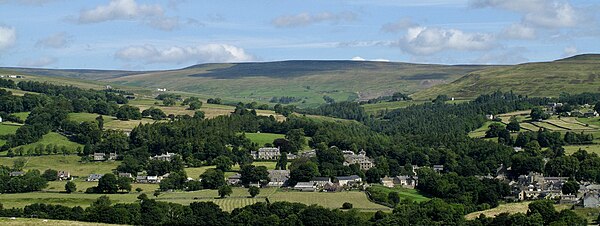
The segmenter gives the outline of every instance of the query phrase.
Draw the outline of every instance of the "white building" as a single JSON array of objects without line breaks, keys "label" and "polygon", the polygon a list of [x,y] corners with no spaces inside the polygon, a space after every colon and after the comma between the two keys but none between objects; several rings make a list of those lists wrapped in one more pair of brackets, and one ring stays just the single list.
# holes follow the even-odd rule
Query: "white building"
[{"label": "white building", "polygon": [[275,160],[279,158],[281,154],[280,149],[281,148],[275,148],[263,147],[256,151],[251,152],[251,156],[252,155],[254,159],[267,160]]},{"label": "white building", "polygon": [[373,160],[372,160],[366,156],[366,152],[364,150],[360,151],[358,155],[351,151],[342,151],[343,154],[346,162],[342,163],[346,166],[349,166],[354,164],[358,164],[360,165],[360,169],[365,170],[367,170],[373,167],[374,167],[374,165]]}]

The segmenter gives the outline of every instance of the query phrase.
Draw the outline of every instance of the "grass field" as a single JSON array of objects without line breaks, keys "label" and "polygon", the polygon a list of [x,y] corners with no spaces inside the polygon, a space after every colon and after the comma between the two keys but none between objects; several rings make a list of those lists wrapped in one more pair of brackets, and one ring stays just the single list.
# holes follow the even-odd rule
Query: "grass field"
[{"label": "grass field", "polygon": [[369,189],[369,191],[371,191],[373,196],[377,194],[375,193],[381,194],[385,194],[383,195],[387,198],[389,193],[393,192],[397,192],[398,193],[401,200],[407,200],[417,202],[421,202],[430,200],[430,198],[428,198],[419,193],[418,190],[399,187],[395,187],[391,188],[380,185],[372,185]]},{"label": "grass field", "polygon": [[[481,214],[483,214],[488,217],[492,217],[502,213],[508,213],[512,214],[517,213],[526,213],[528,209],[528,205],[532,202],[521,202],[517,203],[512,203],[502,204],[495,208],[490,209],[482,211],[474,212],[466,215],[465,218],[469,220],[475,219],[476,218]],[[565,209],[567,209],[571,207],[571,205],[555,205],[555,209],[558,211]]]},{"label": "grass field", "polygon": [[31,218],[19,218],[13,219],[0,217],[0,225],[11,226],[37,226],[42,225],[65,226],[114,226],[117,224],[107,224],[87,222],[74,221],[56,220],[37,219]]},{"label": "grass field", "polygon": [[26,120],[30,113],[31,112],[17,112],[19,113],[14,113],[12,114],[18,117],[24,121]]},{"label": "grass field", "polygon": [[77,147],[83,147],[83,145],[78,144],[69,140],[65,137],[59,134],[54,132],[51,132],[43,136],[41,140],[37,142],[25,145],[20,146],[13,148],[13,150],[22,147],[24,148],[25,152],[30,149],[34,149],[40,145],[43,145],[44,147],[49,144],[53,144],[58,146],[59,147],[65,146],[68,149],[72,152],[76,151]]},{"label": "grass field", "polygon": [[[191,167],[185,168],[185,171],[188,176],[194,178],[194,179],[198,179],[200,175],[206,171],[208,169],[215,168],[215,166],[203,166],[201,167]],[[276,163],[277,162],[253,162],[252,165],[259,166],[265,166],[269,170],[275,169]],[[233,166],[232,167],[232,171],[237,171],[241,170],[239,165],[235,165]],[[234,174],[236,172],[225,172],[225,176],[227,177]]]},{"label": "grass field", "polygon": [[110,161],[104,162],[97,162],[83,163],[79,162],[80,157],[75,155],[69,155],[65,156],[61,155],[45,155],[43,156],[21,157],[7,158],[9,157],[0,157],[0,165],[12,166],[14,161],[14,160],[22,158],[27,160],[24,170],[36,169],[42,171],[51,168],[57,170],[65,170],[70,172],[72,176],[86,177],[90,174],[95,173],[99,173],[101,174],[110,172],[118,166],[119,162]]},{"label": "grass field", "polygon": [[[15,133],[15,131],[21,126],[13,124],[9,123],[0,123],[0,135],[4,135],[13,134]],[[0,146],[4,145],[7,142],[4,140],[0,139]]]},{"label": "grass field", "polygon": [[[215,190],[203,190],[191,192],[164,192],[156,198],[159,201],[172,202],[187,205],[193,202],[208,201],[218,204],[223,210],[228,211],[258,202],[264,202],[268,196],[270,202],[283,201],[303,203],[307,205],[316,204],[329,208],[340,208],[344,202],[349,202],[353,204],[355,209],[366,211],[376,211],[378,210],[389,211],[389,208],[370,202],[367,198],[365,193],[356,191],[348,192],[329,193],[284,191],[276,188],[262,188],[259,195],[254,198],[250,198],[246,188],[242,188],[234,187],[232,195],[224,199],[217,198],[219,193]],[[34,192],[32,193],[10,194],[0,194],[0,198],[5,208],[22,207],[36,202],[48,204],[59,204],[69,206],[78,206],[87,207],[102,194],[96,194],[74,193],[70,194],[54,192]],[[135,191],[127,194],[109,194],[110,199],[115,203],[130,203],[136,201],[139,194]],[[136,186],[146,186],[142,192],[148,194],[150,197],[155,198],[152,194],[154,190],[148,185],[141,185],[133,184],[134,190]],[[64,182],[52,182],[51,187],[64,187]],[[80,182],[77,189],[81,190],[82,183],[87,183],[90,187],[96,183]],[[61,190],[57,188],[49,190]]]},{"label": "grass field", "polygon": [[564,150],[565,148],[565,153],[569,155],[574,153],[580,149],[586,150],[589,153],[595,153],[599,155],[600,155],[600,144],[593,144],[591,145],[575,145],[563,146]]},{"label": "grass field", "polygon": [[246,137],[250,139],[251,141],[260,145],[263,145],[267,143],[273,143],[273,140],[280,138],[284,138],[286,136],[283,134],[263,133],[245,133]]}]

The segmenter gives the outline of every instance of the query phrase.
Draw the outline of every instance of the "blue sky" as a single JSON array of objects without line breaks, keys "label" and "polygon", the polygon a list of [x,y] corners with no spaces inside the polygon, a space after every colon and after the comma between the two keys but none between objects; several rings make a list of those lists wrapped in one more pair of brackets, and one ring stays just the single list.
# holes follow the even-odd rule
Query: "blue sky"
[{"label": "blue sky", "polygon": [[374,60],[424,63],[459,64],[509,64],[537,61],[547,61],[582,53],[600,53],[600,22],[596,12],[600,12],[600,2],[596,0],[351,0],[305,0],[301,1],[283,0],[254,0],[250,1],[232,0],[209,1],[199,0],[72,0],[0,0],[0,66],[44,67],[49,68],[83,68],[145,70],[180,68],[199,63],[218,62],[272,61],[298,59]]}]

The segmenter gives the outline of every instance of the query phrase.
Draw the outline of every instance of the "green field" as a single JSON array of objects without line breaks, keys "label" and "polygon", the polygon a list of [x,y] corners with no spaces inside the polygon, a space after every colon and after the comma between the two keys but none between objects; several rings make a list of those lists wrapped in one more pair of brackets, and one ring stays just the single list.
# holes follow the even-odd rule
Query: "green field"
[{"label": "green field", "polygon": [[267,143],[273,143],[273,140],[280,138],[284,138],[286,136],[283,134],[263,133],[245,133],[246,137],[250,139],[251,141],[260,145],[263,145]]},{"label": "green field", "polygon": [[418,92],[411,96],[416,99],[422,99],[435,98],[437,95],[444,94],[450,97],[472,99],[482,94],[491,93],[499,90],[505,92],[512,91],[517,94],[541,97],[557,97],[561,92],[572,93],[580,93],[587,92],[596,93],[600,91],[600,68],[597,66],[600,61],[600,55],[593,55],[582,55],[562,60],[538,63],[527,63],[518,65],[497,67],[485,69],[469,73],[465,76],[457,80],[450,83],[437,86]]},{"label": "green field", "polygon": [[65,226],[114,226],[117,224],[107,224],[99,223],[85,222],[75,221],[55,220],[51,220],[32,218],[20,218],[12,219],[8,218],[0,217],[0,225],[11,226],[37,226],[42,225]]},{"label": "green field", "polygon": [[[4,135],[13,134],[17,131],[16,130],[21,126],[13,124],[9,123],[0,123],[0,135]],[[6,140],[4,140],[0,139],[0,146],[4,145],[6,142]]]},{"label": "green field", "polygon": [[[262,188],[260,194],[254,198],[250,198],[246,188],[233,187],[233,195],[224,199],[220,199],[216,190],[204,190],[189,192],[164,192],[156,198],[159,201],[172,202],[187,205],[193,202],[208,201],[218,204],[223,210],[228,211],[258,202],[264,202],[268,196],[270,202],[283,201],[303,203],[307,205],[316,204],[329,208],[340,208],[344,202],[349,202],[353,204],[355,209],[366,211],[376,211],[378,210],[389,211],[389,208],[370,202],[367,198],[365,193],[356,191],[348,192],[329,193],[319,192],[307,192],[283,191],[276,188]],[[78,206],[87,207],[102,194],[96,194],[74,193],[70,194],[54,192],[34,192],[32,193],[10,194],[0,194],[0,198],[5,208],[22,207],[36,202],[48,204],[59,204],[69,206]],[[139,194],[135,191],[127,194],[109,194],[110,199],[115,203],[128,203],[135,202]],[[143,193],[147,193],[150,197],[155,198],[152,194],[151,185],[142,185],[145,186]],[[64,186],[64,182],[57,182],[50,185],[53,187]],[[82,183],[87,183],[92,186],[95,183],[81,182],[78,186]],[[141,185],[132,184],[134,188]]]},{"label": "green field", "polygon": [[[185,168],[185,171],[189,178],[190,177],[196,179],[198,179],[202,173],[203,173],[208,169],[213,169],[216,167],[214,166],[204,166],[200,167],[191,167]],[[253,162],[252,165],[259,166],[265,166],[268,170],[272,170],[275,169],[276,163],[277,162]],[[238,171],[240,170],[240,166],[236,164],[236,165],[232,166],[232,172],[225,172],[225,177],[228,177],[236,173],[233,171]]]},{"label": "green field", "polygon": [[75,155],[69,155],[65,156],[61,155],[46,155],[42,156],[22,157],[7,158],[9,157],[0,157],[0,165],[4,165],[12,167],[14,160],[21,158],[27,160],[24,170],[36,169],[42,171],[51,168],[57,170],[62,170],[69,171],[73,176],[86,177],[90,174],[95,173],[103,174],[110,172],[118,166],[119,162],[110,161],[104,162],[99,162],[83,163],[79,162],[80,157]]},{"label": "green field", "polygon": [[395,187],[391,188],[380,185],[372,185],[369,189],[369,190],[373,196],[377,195],[378,194],[384,194],[383,198],[384,197],[387,198],[389,193],[393,192],[397,192],[398,193],[401,200],[407,200],[417,202],[421,202],[430,200],[430,198],[428,198],[419,193],[418,190],[399,187]]},{"label": "green field", "polygon": [[20,112],[18,113],[17,113],[12,114],[18,117],[24,121],[26,120],[30,113],[31,112]]},{"label": "green field", "polygon": [[59,147],[65,146],[68,149],[73,152],[75,152],[78,146],[79,147],[83,147],[83,145],[78,144],[74,142],[70,141],[66,137],[54,132],[51,132],[45,135],[44,135],[40,141],[30,144],[20,146],[13,148],[13,150],[22,147],[24,148],[25,152],[30,149],[34,149],[40,145],[43,145],[44,147],[49,144],[53,144],[58,146]]}]

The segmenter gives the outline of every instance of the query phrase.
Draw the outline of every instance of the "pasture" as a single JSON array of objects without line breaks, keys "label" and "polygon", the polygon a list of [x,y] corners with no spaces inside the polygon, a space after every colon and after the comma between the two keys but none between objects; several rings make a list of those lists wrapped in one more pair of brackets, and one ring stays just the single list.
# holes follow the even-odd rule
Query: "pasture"
[{"label": "pasture", "polygon": [[267,143],[273,143],[273,140],[280,138],[284,138],[285,136],[284,134],[264,133],[245,133],[245,136],[253,142],[259,144],[259,145],[263,145]]},{"label": "pasture", "polygon": [[[349,202],[353,204],[355,209],[363,211],[390,211],[390,208],[373,203],[368,200],[365,193],[357,191],[331,193],[321,192],[306,192],[286,191],[276,188],[262,188],[259,195],[254,198],[249,197],[247,188],[234,187],[232,195],[223,199],[219,198],[217,190],[204,190],[188,192],[163,192],[157,197],[153,197],[153,191],[149,185],[141,185],[147,187],[141,193],[146,193],[150,198],[154,198],[158,201],[177,203],[187,205],[193,202],[199,202],[203,201],[212,202],[220,206],[223,210],[228,211],[258,202],[263,202],[268,198],[270,202],[285,201],[302,203],[308,205],[315,204],[330,208],[340,208],[344,202]],[[87,194],[79,192],[70,194],[56,192],[59,188],[48,190],[54,192],[38,192],[14,194],[0,194],[0,198],[5,208],[20,207],[20,208],[33,203],[58,204],[69,206],[78,206],[87,207],[99,197],[103,194]],[[135,192],[124,194],[108,194],[107,196],[115,203],[128,203],[135,202],[139,193]],[[83,190],[79,187],[81,183],[87,183],[94,187],[96,183],[89,182],[79,182],[77,190]],[[57,182],[50,186],[55,187],[60,185],[64,186],[64,182]],[[134,189],[140,185],[132,184]]]},{"label": "pasture", "polygon": [[120,163],[115,161],[83,163],[79,161],[80,157],[76,155],[44,155],[42,156],[31,156],[15,157],[11,158],[5,157],[0,157],[0,165],[11,166],[16,159],[23,159],[27,160],[24,170],[29,170],[36,169],[42,172],[47,169],[62,170],[69,171],[72,176],[86,177],[90,174],[95,173],[102,174],[110,172],[117,167]]},{"label": "pasture", "polygon": [[60,147],[64,146],[73,153],[75,152],[78,147],[82,147],[83,149],[83,145],[79,144],[76,143],[71,141],[66,137],[54,132],[49,132],[51,133],[45,134],[42,138],[42,139],[37,142],[25,145],[19,146],[12,149],[14,150],[19,149],[17,148],[23,147],[25,154],[29,149],[34,149],[39,146],[43,146],[45,147],[50,144],[56,145],[56,146]]},{"label": "pasture", "polygon": [[[13,134],[17,131],[16,130],[21,126],[13,124],[9,123],[0,123],[0,135],[4,135]],[[0,146],[4,145],[6,142],[6,140],[0,139]]]}]

